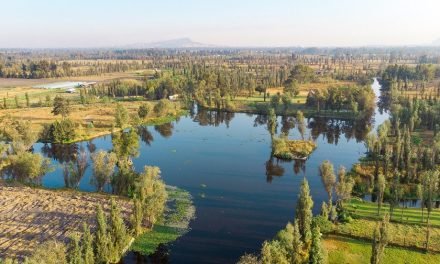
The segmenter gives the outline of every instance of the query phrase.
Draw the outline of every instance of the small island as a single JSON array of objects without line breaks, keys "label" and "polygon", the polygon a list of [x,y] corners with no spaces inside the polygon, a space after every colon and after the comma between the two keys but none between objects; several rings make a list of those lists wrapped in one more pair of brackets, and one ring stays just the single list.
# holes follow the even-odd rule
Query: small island
[{"label": "small island", "polygon": [[274,137],[272,145],[273,153],[274,156],[280,159],[289,160],[303,160],[307,159],[312,152],[316,149],[317,145],[314,141],[310,140],[291,140],[286,137],[279,137],[281,138]]}]

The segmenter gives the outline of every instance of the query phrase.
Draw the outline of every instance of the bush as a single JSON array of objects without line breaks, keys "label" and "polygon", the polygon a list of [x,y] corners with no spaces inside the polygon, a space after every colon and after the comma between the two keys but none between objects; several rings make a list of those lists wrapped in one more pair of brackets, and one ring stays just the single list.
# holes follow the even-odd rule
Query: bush
[{"label": "bush", "polygon": [[169,113],[174,111],[172,103],[168,100],[166,99],[162,99],[154,106],[153,110],[156,115],[161,116],[169,114]]},{"label": "bush", "polygon": [[40,134],[40,140],[43,142],[61,143],[65,143],[74,140],[76,136],[76,132],[75,131],[76,127],[74,122],[69,119],[65,119],[60,121],[56,121],[49,125],[44,125],[42,130]]},{"label": "bush", "polygon": [[139,117],[143,119],[148,116],[149,113],[151,109],[150,105],[146,103],[143,104],[139,107],[138,112]]},{"label": "bush", "polygon": [[316,216],[313,218],[313,222],[318,226],[319,226],[321,232],[324,233],[329,233],[333,231],[333,224],[326,218],[322,216]]}]

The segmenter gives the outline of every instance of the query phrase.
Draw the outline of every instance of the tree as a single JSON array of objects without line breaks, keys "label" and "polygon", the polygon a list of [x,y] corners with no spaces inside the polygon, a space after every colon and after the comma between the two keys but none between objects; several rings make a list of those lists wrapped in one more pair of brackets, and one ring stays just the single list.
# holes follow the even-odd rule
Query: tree
[{"label": "tree", "polygon": [[17,153],[27,151],[31,149],[33,145],[38,139],[38,133],[32,128],[32,124],[30,121],[12,120],[12,122],[3,121],[4,123],[4,127],[2,133],[11,144],[12,149],[12,153]]},{"label": "tree", "polygon": [[426,237],[425,248],[427,252],[429,250],[430,230],[430,217],[433,207],[433,201],[438,191],[439,187],[439,172],[437,171],[427,171],[423,174],[422,178],[423,188],[424,189],[425,205],[427,208],[427,216],[426,233]]},{"label": "tree", "polygon": [[421,184],[417,184],[417,188],[416,191],[417,197],[421,202],[421,208],[422,214],[421,221],[423,224],[424,220],[424,198],[423,185]]},{"label": "tree", "polygon": [[69,264],[82,264],[83,262],[82,254],[81,249],[79,243],[80,238],[78,234],[75,233],[70,235],[70,240],[68,252],[69,252],[68,256],[68,260]]},{"label": "tree", "polygon": [[284,89],[283,89],[285,94],[287,94],[292,97],[296,97],[299,93],[299,86],[297,81],[295,80],[288,79],[284,84]]},{"label": "tree", "polygon": [[303,257],[302,253],[303,247],[302,235],[301,236],[300,228],[298,222],[298,220],[295,220],[293,228],[293,235],[292,248],[292,252],[291,263],[295,264],[299,264],[303,263]]},{"label": "tree", "polygon": [[154,105],[153,109],[154,113],[158,116],[163,116],[168,114],[172,108],[173,106],[170,101],[166,99],[163,99]]},{"label": "tree", "polygon": [[261,263],[257,256],[250,254],[246,254],[242,256],[241,256],[237,264],[259,264]]},{"label": "tree", "polygon": [[143,214],[142,204],[140,200],[136,197],[133,200],[133,209],[131,217],[131,223],[132,229],[134,236],[138,236],[138,235],[142,234],[143,226],[142,227],[144,217]]},{"label": "tree", "polygon": [[26,107],[28,107],[29,109],[30,105],[30,100],[29,95],[26,91],[25,95],[26,103]]},{"label": "tree", "polygon": [[123,252],[127,246],[130,238],[128,236],[126,227],[124,221],[122,217],[120,208],[113,198],[111,201],[110,222],[109,227],[109,235],[111,239],[110,253],[111,259],[110,257],[110,262],[115,263],[119,261],[121,256]]},{"label": "tree", "polygon": [[336,178],[333,165],[330,161],[326,160],[320,165],[319,169],[321,178],[321,179],[324,185],[324,186],[329,198],[329,208],[331,209],[333,202],[332,196],[333,194],[333,190],[336,182]]},{"label": "tree", "polygon": [[386,181],[384,175],[380,174],[379,175],[377,182],[377,187],[376,185],[377,191],[377,197],[378,209],[377,214],[380,215],[380,212],[383,201],[384,193],[386,185]]},{"label": "tree", "polygon": [[110,259],[110,249],[111,241],[107,231],[107,228],[106,217],[103,210],[101,206],[98,206],[97,211],[96,217],[97,221],[96,235],[95,254],[95,258],[96,262],[101,263],[108,263]]},{"label": "tree", "polygon": [[317,224],[313,224],[312,231],[312,239],[311,246],[309,254],[309,263],[312,264],[323,264],[324,262],[323,251],[321,241],[321,235],[319,226]]},{"label": "tree", "polygon": [[110,183],[111,178],[114,173],[114,171],[117,161],[117,155],[113,152],[106,152],[102,150],[95,153],[91,156],[93,163],[93,176],[91,179],[91,183],[96,187],[99,192],[103,191],[105,184]]},{"label": "tree", "polygon": [[287,80],[286,82],[292,81],[290,82],[293,82],[295,80],[300,83],[305,83],[309,82],[313,80],[315,75],[314,70],[308,66],[300,64],[299,65],[295,65],[293,69],[291,70],[290,75]]},{"label": "tree", "polygon": [[300,191],[297,202],[296,209],[296,217],[302,240],[305,244],[309,244],[311,237],[311,226],[313,214],[312,211],[313,206],[313,202],[312,198],[310,194],[310,189],[307,180],[304,178],[301,185]]},{"label": "tree", "polygon": [[121,104],[119,102],[116,107],[115,114],[115,121],[116,127],[120,128],[124,128],[128,123],[129,117],[127,109]]},{"label": "tree", "polygon": [[49,129],[48,134],[50,134],[45,136],[45,139],[54,143],[65,143],[74,140],[76,136],[76,127],[74,122],[68,118],[64,118],[64,119],[60,121],[56,120],[51,126]]},{"label": "tree", "polygon": [[71,111],[70,102],[69,100],[65,98],[60,96],[56,96],[53,103],[53,110],[50,112],[53,113],[56,117],[56,115],[60,115],[64,118],[66,118],[69,114]]},{"label": "tree", "polygon": [[388,242],[389,236],[388,230],[389,220],[389,216],[390,215],[386,214],[380,224],[375,230],[373,235],[372,252],[371,258],[370,260],[371,264],[378,264],[382,263],[383,256],[384,254],[384,250]]},{"label": "tree", "polygon": [[145,103],[141,105],[138,110],[138,116],[142,119],[143,119],[148,116],[149,113],[151,108],[149,104]]},{"label": "tree", "polygon": [[338,181],[335,188],[337,196],[341,206],[344,201],[345,201],[351,198],[351,195],[354,184],[354,180],[351,178],[347,178],[346,175],[346,171],[344,166],[340,166],[338,172]]},{"label": "tree", "polygon": [[328,220],[329,216],[329,208],[326,202],[324,201],[323,200],[321,207],[321,216],[322,216],[326,219]]},{"label": "tree", "polygon": [[7,167],[7,173],[12,176],[13,179],[24,182],[29,181],[38,183],[41,177],[51,170],[50,164],[51,164],[50,160],[43,157],[40,153],[35,154],[28,152],[22,152],[17,154],[9,155],[7,159],[7,164],[9,164]]},{"label": "tree", "polygon": [[83,226],[82,246],[83,262],[85,264],[94,264],[94,253],[93,244],[94,240],[93,236],[90,232],[90,229],[86,223],[84,221]]},{"label": "tree", "polygon": [[262,264],[271,264],[275,263],[280,264],[289,264],[289,262],[286,257],[287,254],[282,246],[281,246],[279,241],[275,240],[271,241],[265,241],[263,244],[262,250],[261,252]]},{"label": "tree", "polygon": [[162,215],[165,205],[167,199],[167,195],[164,182],[160,178],[160,169],[157,167],[144,166],[144,172],[140,174],[135,184],[135,193],[140,199],[143,206],[143,215],[149,219],[147,219],[151,227],[154,225],[160,215]]},{"label": "tree", "polygon": [[19,99],[18,101],[18,96],[17,95],[14,97],[15,103],[16,108],[20,108]]}]

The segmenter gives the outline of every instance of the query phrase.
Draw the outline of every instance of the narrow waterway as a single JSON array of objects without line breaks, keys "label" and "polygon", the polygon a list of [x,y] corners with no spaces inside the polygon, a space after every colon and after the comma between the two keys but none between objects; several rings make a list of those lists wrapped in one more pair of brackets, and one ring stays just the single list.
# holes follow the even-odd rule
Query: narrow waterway
[{"label": "narrow waterway", "polygon": [[[327,200],[327,196],[318,173],[318,165],[325,160],[330,160],[336,168],[342,165],[349,169],[366,152],[363,140],[367,133],[388,118],[388,114],[376,110],[374,117],[358,121],[331,119],[309,119],[306,138],[310,137],[317,141],[318,147],[306,162],[282,162],[270,157],[271,143],[264,116],[210,111],[202,111],[165,125],[144,128],[141,135],[140,154],[134,161],[135,169],[140,172],[145,165],[153,165],[161,168],[163,178],[167,184],[174,185],[187,190],[193,195],[196,208],[196,219],[190,223],[191,230],[177,241],[166,247],[164,260],[173,263],[235,263],[242,254],[258,252],[263,241],[272,237],[294,217],[294,210],[300,184],[304,176],[308,179],[315,204],[314,208],[317,213],[323,200]],[[83,148],[89,153],[101,149],[108,150],[112,147],[111,136],[106,136],[87,142],[65,146],[36,144],[34,150],[52,158],[56,170],[43,177],[43,186],[51,188],[59,188],[65,185],[61,164],[72,159],[79,149]],[[281,130],[289,131],[289,138],[301,138],[292,118],[279,118],[278,134]],[[87,191],[95,191],[94,186],[90,184],[91,168],[89,167],[80,182],[79,189]],[[124,263],[142,263],[146,260],[131,253],[124,259]],[[380,94],[380,87],[376,79],[372,87],[378,97]]]}]

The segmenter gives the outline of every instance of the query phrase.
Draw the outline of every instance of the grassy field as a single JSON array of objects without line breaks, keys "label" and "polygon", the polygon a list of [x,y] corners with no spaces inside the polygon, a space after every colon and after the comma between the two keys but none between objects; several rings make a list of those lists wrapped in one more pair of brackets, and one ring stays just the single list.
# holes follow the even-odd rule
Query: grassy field
[{"label": "grassy field", "polygon": [[[77,127],[77,136],[74,141],[86,140],[111,133],[114,125],[114,115],[116,106],[116,102],[111,102],[109,103],[100,103],[81,105],[82,104],[72,105],[69,118],[80,126]],[[37,108],[29,108],[7,109],[0,110],[0,118],[13,118],[23,120],[31,121],[32,127],[35,131],[41,131],[43,124],[51,124],[56,120],[62,118],[59,116],[55,116],[51,113],[52,109],[51,107],[41,107]],[[155,125],[170,122],[186,112],[180,109],[180,106],[178,102],[173,102],[175,111],[175,114],[160,117],[150,114],[146,119],[142,120],[142,123],[148,125]],[[126,102],[122,101],[121,103],[128,111],[131,116],[137,116],[137,111],[140,105],[146,103],[143,101],[134,101]],[[89,128],[88,124],[93,121],[93,128]],[[147,102],[152,106],[157,102]]]},{"label": "grassy field", "polygon": [[[377,203],[368,202],[357,199],[353,199],[345,204],[345,208],[350,212],[352,216],[357,218],[374,219],[382,219],[384,214],[389,213],[389,204],[384,203],[378,216],[377,211]],[[424,210],[424,220],[422,223],[422,212],[420,208],[401,208],[395,208],[391,220],[395,222],[425,225],[427,218],[427,209]],[[431,226],[440,227],[440,209],[434,209],[431,213],[430,222]]]},{"label": "grassy field", "polygon": [[[323,243],[325,248],[328,253],[328,264],[349,264],[353,263],[360,264],[369,264],[371,255],[371,243],[366,241],[334,236],[328,236],[323,239]],[[383,261],[384,264],[389,264],[420,263],[431,264],[440,263],[440,254],[427,254],[422,252],[388,246],[385,250],[385,255]]]},{"label": "grassy field", "polygon": [[[354,219],[346,223],[341,223],[334,225],[333,234],[337,234],[342,236],[347,237],[371,240],[375,229],[379,221],[385,213],[390,211],[385,205],[379,217],[377,214],[377,208],[375,203],[359,201],[353,199],[344,205]],[[406,247],[416,249],[425,250],[426,236],[427,229],[425,224],[420,222],[421,218],[421,210],[410,208],[403,208],[403,219],[408,219],[402,223],[400,219],[402,211],[399,209],[396,210],[389,227],[390,238],[389,243],[396,246]],[[440,252],[440,229],[437,225],[440,217],[440,213],[437,209],[432,215],[432,225],[430,229],[430,241],[429,248],[431,251]]]}]

